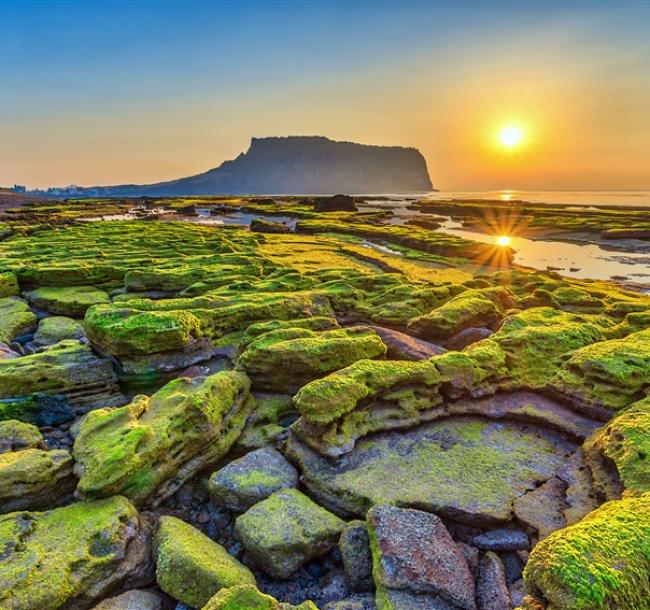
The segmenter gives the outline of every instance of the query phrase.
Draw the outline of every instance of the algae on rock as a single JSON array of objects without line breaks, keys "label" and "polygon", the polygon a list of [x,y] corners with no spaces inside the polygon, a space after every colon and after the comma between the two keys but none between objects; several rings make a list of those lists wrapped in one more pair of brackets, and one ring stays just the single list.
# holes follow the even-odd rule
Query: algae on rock
[{"label": "algae on rock", "polygon": [[82,421],[74,445],[75,471],[79,478],[78,494],[85,497],[101,497],[119,494],[127,496],[139,505],[148,503],[156,505],[202,469],[217,462],[230,448],[240,434],[252,405],[249,393],[249,380],[243,373],[225,371],[203,378],[179,378],[170,382],[150,397],[138,395],[129,405],[115,409],[92,410]]}]

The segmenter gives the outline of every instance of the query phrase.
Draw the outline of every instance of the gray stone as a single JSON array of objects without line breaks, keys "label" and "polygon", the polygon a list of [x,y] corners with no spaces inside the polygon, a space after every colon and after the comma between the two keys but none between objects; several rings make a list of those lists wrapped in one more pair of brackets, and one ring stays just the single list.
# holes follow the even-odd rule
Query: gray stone
[{"label": "gray stone", "polygon": [[141,590],[131,590],[117,596],[104,600],[96,606],[93,610],[162,610],[167,607],[166,601],[159,595],[151,591]]},{"label": "gray stone", "polygon": [[486,532],[475,537],[472,542],[478,549],[493,551],[507,551],[526,550],[530,548],[530,543],[527,535],[524,531],[515,529],[507,529],[503,528]]},{"label": "gray stone", "polygon": [[339,541],[339,547],[346,575],[350,586],[352,590],[361,592],[372,591],[374,587],[372,577],[372,560],[368,533],[366,524],[362,521],[352,521],[344,528]]},{"label": "gray stone", "polygon": [[357,595],[339,601],[327,603],[323,606],[322,610],[376,610],[375,599],[373,594],[366,594],[364,595]]},{"label": "gray stone", "polygon": [[563,511],[567,507],[565,500],[566,483],[555,476],[536,489],[515,500],[514,507],[514,513],[519,520],[537,530],[539,541],[553,532],[566,526],[566,522]]},{"label": "gray stone", "polygon": [[475,580],[478,574],[479,558],[479,552],[477,548],[469,544],[462,542],[456,542],[467,563],[469,569]]},{"label": "gray stone", "polygon": [[461,331],[446,341],[444,346],[449,350],[456,350],[460,351],[469,345],[489,337],[493,334],[493,331],[484,327],[470,327]]},{"label": "gray stone", "polygon": [[487,552],[481,559],[479,567],[479,576],[477,582],[477,602],[478,610],[511,610],[511,601],[509,591],[507,586],[504,566],[498,556],[492,552]]},{"label": "gray stone", "polygon": [[381,339],[388,348],[387,356],[389,359],[406,360],[414,361],[427,359],[435,355],[445,354],[447,350],[440,346],[435,344],[392,329],[374,325],[368,325]]},{"label": "gray stone", "polygon": [[368,513],[367,518],[373,553],[373,570],[378,600],[389,600],[388,604],[379,604],[380,608],[456,608],[463,610],[476,610],[474,583],[465,559],[442,522],[436,515],[416,510],[402,509],[388,505],[373,507]]},{"label": "gray stone", "polygon": [[218,504],[238,512],[243,512],[255,504],[267,498],[279,489],[296,487],[298,483],[298,474],[295,468],[276,450],[269,448],[263,448],[249,453],[243,457],[233,461],[223,468],[212,474],[209,481],[209,487],[212,498]]}]

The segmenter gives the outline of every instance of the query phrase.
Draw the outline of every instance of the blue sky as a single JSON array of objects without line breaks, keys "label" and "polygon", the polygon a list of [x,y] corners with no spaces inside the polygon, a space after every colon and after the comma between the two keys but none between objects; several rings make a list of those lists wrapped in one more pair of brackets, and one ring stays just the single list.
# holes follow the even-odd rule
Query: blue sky
[{"label": "blue sky", "polygon": [[[650,188],[650,117],[650,2],[175,2],[13,2],[0,0],[0,21],[3,33],[0,51],[0,131],[4,144],[0,152],[0,184],[24,183],[33,186],[157,181],[202,171],[245,150],[252,135],[317,134],[369,143],[417,146],[426,156],[434,182],[444,188]],[[502,158],[489,146],[490,131],[509,120],[519,120],[530,133],[529,148],[516,158]]]}]

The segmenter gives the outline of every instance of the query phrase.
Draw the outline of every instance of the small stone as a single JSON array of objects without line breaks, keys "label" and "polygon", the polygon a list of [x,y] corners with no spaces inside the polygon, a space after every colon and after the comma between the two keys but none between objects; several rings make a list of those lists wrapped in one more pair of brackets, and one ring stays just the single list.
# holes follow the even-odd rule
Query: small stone
[{"label": "small stone", "polygon": [[478,610],[511,610],[511,601],[509,591],[507,586],[504,566],[498,556],[492,552],[487,552],[481,559],[479,567],[479,576],[477,580],[477,602]]},{"label": "small stone", "polygon": [[472,576],[476,579],[478,573],[479,561],[479,552],[477,548],[469,544],[462,542],[456,542],[467,563],[469,569],[472,574]]},{"label": "small stone", "polygon": [[280,489],[296,487],[298,483],[298,474],[295,468],[276,450],[269,448],[262,448],[247,454],[243,457],[232,462],[212,475],[209,482],[210,493],[215,502],[237,512],[243,512]]},{"label": "small stone", "polygon": [[460,351],[469,345],[489,337],[493,334],[493,331],[487,328],[481,327],[470,327],[461,331],[446,341],[445,346],[448,350],[455,350]]},{"label": "small stone", "polygon": [[286,578],[311,559],[329,552],[336,541],[345,524],[342,520],[319,506],[296,489],[284,489],[276,492],[265,500],[255,505],[236,520],[235,531],[253,560],[263,571],[276,578]]},{"label": "small stone", "polygon": [[207,511],[203,511],[198,514],[198,515],[196,519],[197,522],[201,524],[207,524],[210,520],[210,515]]},{"label": "small stone", "polygon": [[506,578],[509,585],[518,580],[522,577],[524,563],[519,556],[517,552],[506,552],[500,554],[500,558],[504,566],[506,574]]},{"label": "small stone", "polygon": [[323,606],[323,610],[376,610],[375,600],[374,595],[370,594],[360,595],[347,598],[339,601],[331,602]]},{"label": "small stone", "polygon": [[516,608],[522,605],[524,599],[526,595],[526,588],[525,583],[523,579],[519,579],[510,585],[510,592],[511,604]]},{"label": "small stone", "polygon": [[368,513],[367,518],[373,556],[373,575],[377,589],[377,597],[388,601],[384,608],[390,609],[445,608],[457,607],[463,610],[475,610],[475,586],[464,557],[442,522],[436,515],[416,510],[398,508],[387,505],[372,508]]},{"label": "small stone", "polygon": [[255,578],[249,570],[228,554],[224,548],[190,525],[174,517],[165,516],[160,519],[160,525],[155,539],[156,545],[156,578],[159,586],[167,594],[193,607],[199,608],[207,603],[209,599],[221,589],[243,584],[255,584]]},{"label": "small stone", "polygon": [[526,550],[530,548],[530,543],[527,535],[523,530],[507,529],[503,528],[486,532],[475,537],[472,542],[476,547],[482,550],[501,551],[507,551]]},{"label": "small stone", "polygon": [[361,592],[372,591],[374,587],[372,579],[372,560],[367,525],[362,521],[352,521],[344,528],[339,541],[339,548],[348,582],[352,590]]},{"label": "small stone", "polygon": [[166,606],[165,600],[159,595],[153,592],[144,590],[130,590],[120,595],[106,599],[93,608],[93,610],[163,610]]}]

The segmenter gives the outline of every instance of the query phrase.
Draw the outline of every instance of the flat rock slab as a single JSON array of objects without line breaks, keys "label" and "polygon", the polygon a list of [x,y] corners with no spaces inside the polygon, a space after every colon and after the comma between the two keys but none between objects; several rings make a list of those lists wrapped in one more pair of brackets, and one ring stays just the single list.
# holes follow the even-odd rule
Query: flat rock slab
[{"label": "flat rock slab", "polygon": [[341,514],[363,516],[372,505],[387,504],[422,508],[471,525],[490,526],[511,520],[514,500],[551,478],[577,446],[558,433],[537,426],[504,420],[494,421],[475,416],[452,417],[421,425],[411,430],[380,433],[360,440],[353,451],[331,462],[293,437],[289,441],[289,455],[299,465],[304,483],[322,504]]},{"label": "flat rock slab", "polygon": [[433,343],[414,337],[402,332],[376,325],[368,325],[381,339],[388,348],[387,358],[391,359],[410,360],[414,361],[427,359],[433,356],[445,353],[446,349]]},{"label": "flat rock slab", "polygon": [[[440,518],[435,515],[416,510],[402,509],[393,506],[385,505],[371,509],[367,517],[373,554],[374,576],[379,598],[388,598],[389,602],[385,607],[397,610],[414,608],[458,608],[464,610],[476,610],[474,582],[462,553],[451,537]],[[416,600],[421,605],[412,605]]]}]

